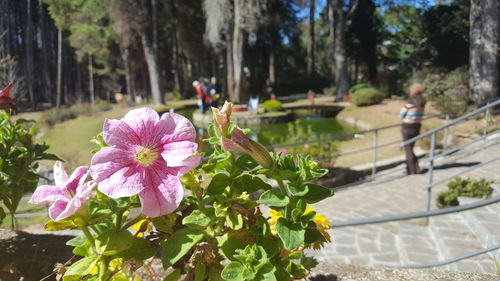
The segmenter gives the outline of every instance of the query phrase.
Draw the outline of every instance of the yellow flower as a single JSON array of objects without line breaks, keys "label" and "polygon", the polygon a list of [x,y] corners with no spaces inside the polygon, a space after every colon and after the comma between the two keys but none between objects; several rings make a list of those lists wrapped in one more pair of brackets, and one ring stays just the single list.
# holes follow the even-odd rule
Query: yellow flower
[{"label": "yellow flower", "polygon": [[[328,242],[331,242],[331,237],[327,230],[330,229],[330,225],[328,224],[332,221],[329,221],[327,217],[320,213],[316,213],[312,220],[316,225],[317,229],[325,238]],[[313,249],[319,249],[323,246],[323,242],[317,242],[313,243]],[[310,206],[308,206],[304,213],[305,214],[306,214],[311,212],[315,210]]]},{"label": "yellow flower", "polygon": [[284,216],[281,213],[275,210],[271,210],[267,213],[271,216],[268,220],[268,223],[270,226],[271,233],[276,236],[277,236],[276,223],[279,218]]},{"label": "yellow flower", "polygon": [[143,237],[144,232],[148,232],[152,231],[152,228],[148,220],[144,219],[142,220],[141,220],[132,227],[133,229],[137,231],[135,236],[138,237]]}]

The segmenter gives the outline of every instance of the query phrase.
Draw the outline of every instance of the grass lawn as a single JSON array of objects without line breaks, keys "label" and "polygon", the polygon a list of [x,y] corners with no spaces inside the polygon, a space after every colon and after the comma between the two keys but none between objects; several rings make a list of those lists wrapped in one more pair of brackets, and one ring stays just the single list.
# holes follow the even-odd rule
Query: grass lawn
[{"label": "grass lawn", "polygon": [[[97,146],[89,141],[95,136],[102,131],[103,122],[105,118],[111,118],[120,119],[130,108],[116,106],[111,110],[97,113],[90,116],[82,116],[56,125],[51,129],[46,131],[39,141],[47,143],[50,147],[49,152],[56,154],[66,162],[65,167],[68,173],[74,168],[81,165],[89,165],[92,155],[91,151]],[[49,166],[53,165],[53,161],[42,163]]]}]

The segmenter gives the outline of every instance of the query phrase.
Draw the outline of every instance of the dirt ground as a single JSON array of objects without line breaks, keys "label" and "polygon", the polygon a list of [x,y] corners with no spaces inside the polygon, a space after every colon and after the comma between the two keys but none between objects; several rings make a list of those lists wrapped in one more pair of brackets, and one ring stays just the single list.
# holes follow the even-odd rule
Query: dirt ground
[{"label": "dirt ground", "polygon": [[[59,262],[63,263],[70,259],[73,255],[71,251],[72,247],[64,245],[70,239],[74,236],[66,236],[47,234],[32,234],[24,232],[15,232],[8,230],[0,229],[0,280],[5,281],[19,281],[17,280],[31,281],[39,280],[52,273],[55,264]],[[55,280],[54,276],[47,280]]]}]

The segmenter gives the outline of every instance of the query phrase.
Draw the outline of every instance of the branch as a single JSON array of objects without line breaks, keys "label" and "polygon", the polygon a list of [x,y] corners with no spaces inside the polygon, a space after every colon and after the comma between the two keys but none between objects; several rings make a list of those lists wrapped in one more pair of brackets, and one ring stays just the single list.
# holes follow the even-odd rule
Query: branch
[{"label": "branch", "polygon": [[346,18],[350,18],[356,9],[358,5],[359,1],[360,0],[353,0],[355,1],[350,1],[350,3],[354,2],[354,3],[349,10]]}]

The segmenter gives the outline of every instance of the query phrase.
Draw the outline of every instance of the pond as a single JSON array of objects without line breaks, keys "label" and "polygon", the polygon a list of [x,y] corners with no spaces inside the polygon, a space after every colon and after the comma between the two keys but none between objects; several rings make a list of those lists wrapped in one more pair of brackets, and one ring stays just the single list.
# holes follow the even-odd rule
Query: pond
[{"label": "pond", "polygon": [[[262,125],[257,127],[250,127],[249,137],[255,141],[257,141],[265,146],[274,146],[290,144],[301,143],[301,145],[293,146],[289,146],[285,148],[275,148],[275,151],[285,153],[299,153],[304,155],[309,154],[323,162],[324,166],[332,166],[338,152],[338,141],[330,141],[306,143],[313,140],[330,138],[335,136],[354,133],[356,128],[344,122],[331,118],[326,118],[309,114],[307,110],[295,111],[295,121],[286,123]],[[200,139],[208,137],[206,128],[201,127],[197,127],[198,136]],[[184,110],[176,112],[192,119],[193,110]],[[209,146],[200,142],[201,150],[210,153]]]}]

